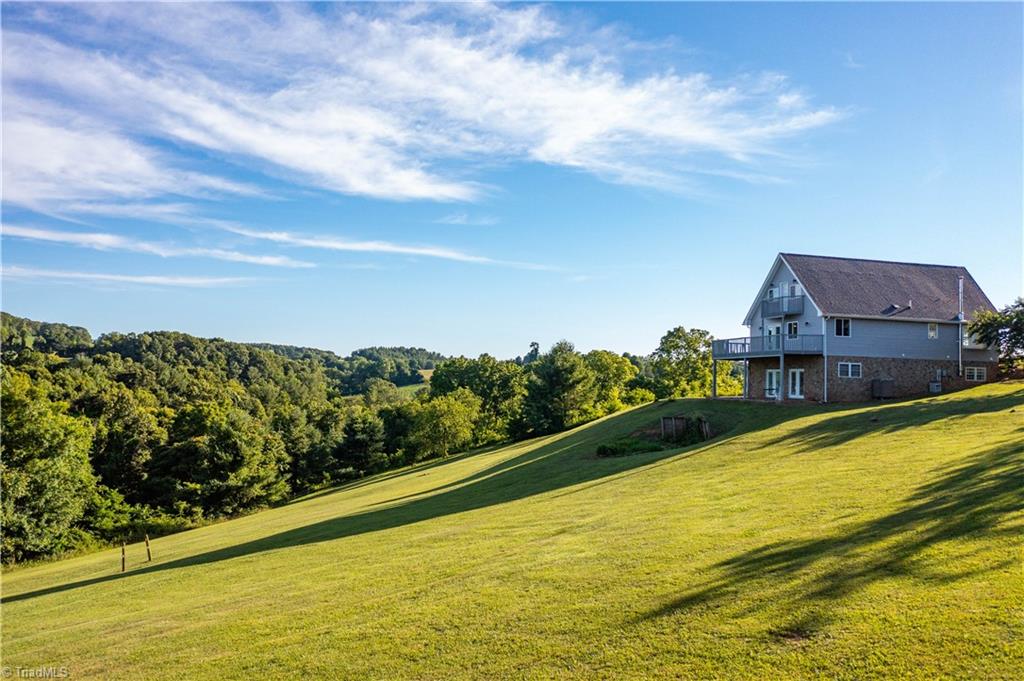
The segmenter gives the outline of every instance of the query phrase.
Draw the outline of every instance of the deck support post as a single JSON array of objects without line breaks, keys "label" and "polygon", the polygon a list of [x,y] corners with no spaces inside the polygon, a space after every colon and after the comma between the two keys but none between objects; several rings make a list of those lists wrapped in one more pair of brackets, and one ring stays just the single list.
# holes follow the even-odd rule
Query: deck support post
[{"label": "deck support post", "polygon": [[779,361],[780,373],[777,398],[780,402],[784,400],[784,390],[786,390],[788,385],[785,372],[784,347],[784,341],[782,336],[780,334],[780,350]]},{"label": "deck support post", "polygon": [[717,360],[713,360],[712,382],[711,391],[711,395],[712,399],[717,398]]},{"label": "deck support post", "polygon": [[828,404],[828,388],[829,366],[829,361],[827,343],[828,317],[822,317],[822,340],[823,362],[823,402]]},{"label": "deck support post", "polygon": [[749,384],[749,358],[745,358],[743,362],[744,371],[743,384],[743,395],[744,399],[750,399]]}]

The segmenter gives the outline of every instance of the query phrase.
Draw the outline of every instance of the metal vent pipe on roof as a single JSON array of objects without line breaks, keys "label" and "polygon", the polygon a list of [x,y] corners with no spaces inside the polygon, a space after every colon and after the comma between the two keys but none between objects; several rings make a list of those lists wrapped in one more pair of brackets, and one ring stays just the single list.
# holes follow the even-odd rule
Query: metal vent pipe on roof
[{"label": "metal vent pipe on roof", "polygon": [[963,332],[964,310],[964,278],[961,274],[958,278],[958,373],[958,378],[963,378]]}]

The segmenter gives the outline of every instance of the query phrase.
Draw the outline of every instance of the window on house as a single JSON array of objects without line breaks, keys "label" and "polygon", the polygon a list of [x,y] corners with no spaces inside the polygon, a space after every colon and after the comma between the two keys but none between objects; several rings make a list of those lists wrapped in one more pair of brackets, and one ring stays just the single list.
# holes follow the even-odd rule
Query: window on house
[{"label": "window on house", "polygon": [[927,339],[938,339],[938,324],[933,322],[934,323],[928,323],[927,332]]},{"label": "window on house", "polygon": [[793,338],[798,337],[799,326],[799,322],[787,322],[787,333],[788,337]]},{"label": "window on house", "polygon": [[768,398],[774,398],[778,397],[781,383],[781,371],[777,369],[766,370],[765,385],[765,396]]},{"label": "window on house", "polygon": [[977,337],[971,334],[964,332],[963,334],[962,343],[965,348],[974,349],[984,349],[987,347],[985,343],[981,342]]},{"label": "window on house", "polygon": [[846,362],[838,362],[838,376],[841,378],[862,378],[862,363]]},{"label": "window on house", "polygon": [[843,319],[838,318],[834,320],[835,324],[835,336],[848,337],[851,335],[851,320],[847,318]]},{"label": "window on house", "polygon": [[984,382],[987,378],[987,367],[978,367],[968,366],[964,368],[964,376],[967,381],[978,382]]}]

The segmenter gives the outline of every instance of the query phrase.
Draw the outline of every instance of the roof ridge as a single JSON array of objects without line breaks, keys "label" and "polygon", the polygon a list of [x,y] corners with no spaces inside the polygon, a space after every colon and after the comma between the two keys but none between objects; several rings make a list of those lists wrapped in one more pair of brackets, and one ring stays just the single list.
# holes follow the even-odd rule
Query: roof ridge
[{"label": "roof ridge", "polygon": [[780,256],[789,257],[794,256],[799,257],[825,259],[860,262],[870,262],[897,265],[907,265],[923,267],[930,267],[967,270],[966,266],[960,265],[949,265],[933,263],[926,263],[899,261],[886,260],[866,258],[857,258],[838,256],[819,255],[787,252],[780,252]]}]

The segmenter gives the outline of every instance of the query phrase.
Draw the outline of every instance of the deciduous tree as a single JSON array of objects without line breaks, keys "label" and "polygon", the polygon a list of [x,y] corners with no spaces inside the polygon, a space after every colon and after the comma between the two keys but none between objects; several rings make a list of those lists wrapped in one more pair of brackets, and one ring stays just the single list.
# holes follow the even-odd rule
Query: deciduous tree
[{"label": "deciduous tree", "polygon": [[90,466],[89,457],[92,428],[87,419],[68,416],[65,405],[51,401],[41,385],[32,383],[27,375],[9,367],[2,367],[2,443],[0,447],[0,483],[3,489],[2,506],[3,535],[0,550],[5,563],[46,555],[72,547],[75,542],[74,527],[83,517],[87,501],[95,490],[96,480]]},{"label": "deciduous tree", "polygon": [[697,397],[710,395],[712,378],[711,333],[701,329],[688,329],[680,326],[667,332],[661,339],[653,357],[653,370],[656,381],[656,393],[658,397]]},{"label": "deciduous tree", "polygon": [[968,328],[968,332],[987,345],[993,345],[998,348],[1000,364],[1007,371],[1021,368],[1024,364],[1024,298],[1019,298],[1014,302],[997,312],[987,311],[980,312]]},{"label": "deciduous tree", "polygon": [[467,388],[459,388],[451,392],[431,399],[423,405],[416,418],[413,438],[417,445],[420,458],[445,457],[454,452],[469,446],[472,441],[476,423],[480,415],[482,399]]}]

